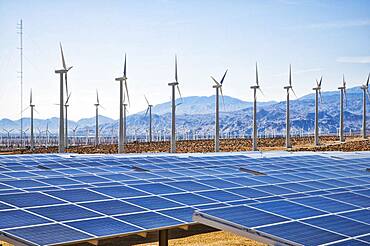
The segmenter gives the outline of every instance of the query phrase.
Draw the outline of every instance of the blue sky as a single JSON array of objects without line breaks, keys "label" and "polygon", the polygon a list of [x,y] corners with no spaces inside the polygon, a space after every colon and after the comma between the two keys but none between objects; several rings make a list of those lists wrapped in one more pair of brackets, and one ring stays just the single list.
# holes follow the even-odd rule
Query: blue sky
[{"label": "blue sky", "polygon": [[24,24],[24,102],[28,104],[29,90],[33,88],[34,102],[39,113],[35,117],[46,118],[58,115],[58,108],[59,78],[53,71],[61,67],[59,40],[63,44],[67,65],[74,66],[68,76],[71,95],[70,119],[94,116],[95,90],[99,90],[100,100],[105,109],[100,113],[118,119],[118,83],[113,80],[123,73],[123,53],[127,53],[128,62],[127,66],[131,107],[128,113],[134,113],[145,109],[144,93],[154,105],[170,99],[170,87],[166,84],[174,79],[174,55],[178,54],[179,80],[183,96],[210,95],[214,93],[210,75],[220,78],[227,67],[229,72],[224,84],[224,94],[248,101],[252,100],[252,92],[248,87],[254,83],[254,62],[259,63],[260,81],[265,97],[260,96],[259,100],[283,100],[285,96],[283,86],[287,84],[289,63],[293,66],[293,84],[298,97],[311,92],[315,79],[323,75],[323,90],[336,90],[344,73],[351,87],[363,83],[370,69],[370,1],[316,1],[312,0],[224,1],[217,0],[187,1],[162,0],[134,1],[36,1],[24,1],[0,0],[0,118],[20,118],[20,86],[17,73],[19,69],[18,40],[16,25],[22,17]]}]

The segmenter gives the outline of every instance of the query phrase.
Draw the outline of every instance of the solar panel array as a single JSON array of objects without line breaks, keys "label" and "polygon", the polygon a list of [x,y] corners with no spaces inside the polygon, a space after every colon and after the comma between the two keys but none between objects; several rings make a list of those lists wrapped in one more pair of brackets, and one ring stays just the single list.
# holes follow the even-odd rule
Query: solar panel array
[{"label": "solar panel array", "polygon": [[[34,155],[0,156],[0,230],[2,235],[33,245],[50,245],[101,239],[192,224],[192,216],[195,210],[205,211],[211,215],[212,211],[223,212],[214,208],[227,209],[224,214],[232,216],[226,219],[232,220],[237,213],[257,213],[252,221],[245,221],[244,226],[256,228],[263,227],[264,232],[283,238],[287,235],[278,234],[301,225],[321,231],[329,227],[332,242],[354,237],[356,242],[369,242],[369,236],[362,236],[369,232],[370,176],[366,169],[369,165],[370,158],[352,159],[335,159],[318,155],[265,158],[253,158],[239,154],[217,156],[208,155],[180,156],[175,155],[126,157],[113,155],[94,156],[90,155]],[[329,226],[339,219],[344,228],[355,227],[355,235],[348,235]],[[273,226],[285,226],[290,228],[279,228]],[[310,217],[310,221],[302,221]]]}]

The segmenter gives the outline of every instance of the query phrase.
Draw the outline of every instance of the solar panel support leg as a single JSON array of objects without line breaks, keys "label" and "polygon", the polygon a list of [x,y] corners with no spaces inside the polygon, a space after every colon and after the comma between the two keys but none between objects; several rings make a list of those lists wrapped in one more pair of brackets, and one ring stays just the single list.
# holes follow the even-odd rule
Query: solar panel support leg
[{"label": "solar panel support leg", "polygon": [[159,246],[168,246],[168,230],[159,230]]}]

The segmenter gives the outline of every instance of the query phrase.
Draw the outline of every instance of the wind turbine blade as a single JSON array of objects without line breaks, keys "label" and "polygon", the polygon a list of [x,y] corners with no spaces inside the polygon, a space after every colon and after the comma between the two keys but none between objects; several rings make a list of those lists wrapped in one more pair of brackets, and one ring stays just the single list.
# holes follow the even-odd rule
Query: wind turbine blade
[{"label": "wind turbine blade", "polygon": [[38,114],[40,113],[35,109],[37,108],[32,109]]},{"label": "wind turbine blade", "polygon": [[30,91],[30,105],[32,105],[32,88]]},{"label": "wind turbine blade", "polygon": [[67,97],[65,104],[66,106],[68,104],[71,94],[70,92],[69,95]]},{"label": "wind turbine blade", "polygon": [[215,78],[211,76],[212,80],[216,83],[216,85],[220,86],[220,84]]},{"label": "wind turbine blade", "polygon": [[147,116],[149,109],[149,107],[148,107],[145,114],[145,118]]},{"label": "wind turbine blade", "polygon": [[22,113],[26,111],[26,110],[30,108],[29,106],[25,108],[22,112]]},{"label": "wind turbine blade", "polygon": [[220,90],[222,98],[223,105],[224,111],[225,109],[225,105],[223,91],[221,86],[220,89]]},{"label": "wind turbine blade", "polygon": [[259,87],[258,89],[263,96],[265,97],[264,93],[263,92]]},{"label": "wind turbine blade", "polygon": [[319,83],[317,79],[316,78],[316,83],[318,89],[319,87]]},{"label": "wind turbine blade", "polygon": [[370,78],[370,72],[367,79],[366,87],[367,86],[368,87],[369,86]]},{"label": "wind turbine blade", "polygon": [[180,89],[178,85],[176,86],[180,97],[182,101],[183,101],[183,100],[180,90]]},{"label": "wind turbine blade", "polygon": [[67,73],[65,73],[65,81],[66,93],[67,97],[69,93],[68,86],[67,77]]},{"label": "wind turbine blade", "polygon": [[150,105],[148,100],[146,96],[144,94],[144,97],[146,101],[148,106]]},{"label": "wind turbine blade", "polygon": [[100,105],[99,100],[98,90],[96,90],[96,94],[97,104]]},{"label": "wind turbine blade", "polygon": [[177,65],[177,55],[175,55],[175,82],[178,82],[178,78]]},{"label": "wind turbine blade", "polygon": [[257,61],[256,63],[256,85],[259,86],[259,82],[258,73]]},{"label": "wind turbine blade", "polygon": [[291,89],[296,98],[298,98],[294,90],[293,89],[292,87]]},{"label": "wind turbine blade", "polygon": [[126,68],[126,52],[125,54],[124,67],[124,75],[125,79],[127,76],[126,71],[127,73]]},{"label": "wind turbine blade", "polygon": [[[291,69],[291,65],[290,63],[289,72],[289,85],[292,86],[292,80]],[[294,94],[294,91],[293,92]]]},{"label": "wind turbine blade", "polygon": [[66,68],[67,70],[65,61],[64,57],[63,50],[61,42],[60,43],[60,47],[62,59],[63,68],[66,70]]},{"label": "wind turbine blade", "polygon": [[221,86],[223,84],[225,77],[228,71],[228,69],[227,69],[224,74],[220,82]]},{"label": "wind turbine blade", "polygon": [[369,101],[370,99],[370,94],[368,89],[367,88],[366,92],[368,96]]},{"label": "wind turbine blade", "polygon": [[130,105],[130,101],[128,89],[127,81],[125,79],[125,88],[127,96],[128,102],[129,106]]},{"label": "wind turbine blade", "polygon": [[319,95],[321,104],[323,102],[322,98],[321,89],[319,89]]},{"label": "wind turbine blade", "polygon": [[220,86],[220,84],[215,78],[211,76],[212,80],[216,83],[216,85]]},{"label": "wind turbine blade", "polygon": [[319,82],[319,87],[321,87],[322,81],[322,77],[323,79],[322,75]]}]

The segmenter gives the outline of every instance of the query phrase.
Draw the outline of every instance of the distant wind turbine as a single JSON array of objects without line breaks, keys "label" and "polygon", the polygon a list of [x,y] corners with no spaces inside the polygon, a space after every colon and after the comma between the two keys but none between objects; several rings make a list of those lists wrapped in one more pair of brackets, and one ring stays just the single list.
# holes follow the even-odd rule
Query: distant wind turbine
[{"label": "distant wind turbine", "polygon": [[254,96],[253,109],[253,128],[252,145],[252,149],[253,151],[257,151],[257,139],[258,135],[257,120],[257,90],[258,90],[263,94],[259,84],[258,70],[257,63],[256,64],[256,84],[250,87],[252,89],[253,89]]},{"label": "distant wind turbine", "polygon": [[219,117],[219,92],[221,92],[222,99],[223,101],[223,106],[224,104],[224,100],[222,88],[224,80],[228,70],[226,70],[220,82],[218,82],[215,78],[211,76],[211,77],[215,84],[214,86],[212,87],[216,89],[215,104],[215,137],[214,142],[215,140],[214,148],[215,152],[219,152],[220,149],[219,144],[220,146],[219,134],[220,136]]},{"label": "distant wind turbine", "polygon": [[361,88],[363,91],[363,117],[362,132],[362,136],[365,140],[367,138],[366,125],[366,105],[367,101],[366,98],[368,95],[370,100],[370,96],[368,88],[369,88],[370,73],[369,73],[366,84],[363,84],[361,87]]},{"label": "distant wind turbine", "polygon": [[[125,142],[124,137],[124,98],[125,94],[127,93],[128,102],[130,102],[128,92],[127,80],[126,67],[126,53],[125,55],[123,76],[121,77],[116,78],[115,80],[120,82],[120,94],[119,107],[120,111],[119,124],[119,136],[118,149],[118,153],[123,153],[124,151],[124,146]],[[124,89],[125,86],[125,91]]]},{"label": "distant wind turbine", "polygon": [[177,56],[175,56],[175,81],[167,84],[172,87],[172,101],[171,108],[172,106],[171,121],[171,134],[170,145],[171,145],[170,152],[175,154],[176,150],[176,104],[176,88],[177,88],[180,98],[182,98],[181,93],[179,87],[178,77],[177,68]]},{"label": "distant wind turbine", "polygon": [[295,96],[297,96],[296,95],[293,89],[292,84],[291,66],[290,64],[289,77],[289,85],[284,87],[284,88],[287,92],[286,109],[286,148],[291,148],[292,146],[290,136],[290,90],[292,91]]},{"label": "distant wind turbine", "polygon": [[99,95],[97,89],[96,91],[96,100],[97,100],[95,104],[94,104],[96,108],[96,116],[95,123],[96,127],[95,132],[95,145],[98,146],[99,144],[99,107],[102,107],[103,108],[100,103],[99,99]]},{"label": "distant wind turbine", "polygon": [[15,130],[13,129],[8,130],[4,128],[3,129],[7,134],[7,147],[10,147],[10,133]]},{"label": "distant wind turbine", "polygon": [[67,82],[67,75],[68,71],[72,68],[72,66],[67,68],[65,61],[62,46],[60,42],[60,46],[62,61],[63,68],[58,70],[55,70],[55,73],[60,74],[60,100],[59,104],[60,108],[59,125],[59,150],[58,148],[59,153],[64,153],[65,149],[65,145],[64,132],[65,131],[64,126],[64,107],[63,109],[64,104],[63,93],[64,93],[63,88],[63,82],[64,78],[62,77],[65,77],[65,81]]},{"label": "distant wind turbine", "polygon": [[312,88],[315,92],[315,123],[314,138],[314,142],[315,146],[319,146],[320,145],[319,138],[319,96],[322,103],[321,87],[322,81],[322,76],[318,82],[316,79],[316,87]]},{"label": "distant wind turbine", "polygon": [[344,133],[344,105],[343,100],[344,102],[344,96],[347,103],[346,86],[346,82],[343,74],[343,77],[342,86],[338,87],[338,88],[340,91],[340,124],[339,137],[340,142],[345,142]]},{"label": "distant wind turbine", "polygon": [[146,101],[148,106],[146,111],[145,116],[149,113],[149,142],[152,142],[152,109],[153,105],[150,104],[146,96],[144,95]]}]

